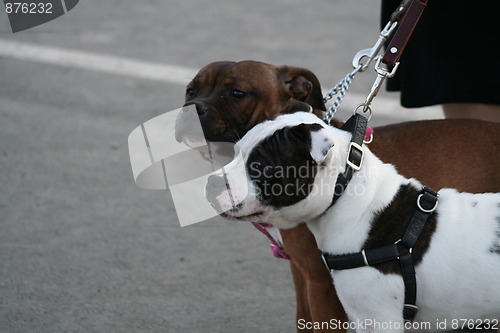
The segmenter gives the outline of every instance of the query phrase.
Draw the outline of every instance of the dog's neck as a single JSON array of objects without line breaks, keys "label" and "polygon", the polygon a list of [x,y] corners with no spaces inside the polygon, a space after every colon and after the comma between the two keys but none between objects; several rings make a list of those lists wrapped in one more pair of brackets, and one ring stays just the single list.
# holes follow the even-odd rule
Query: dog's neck
[{"label": "dog's neck", "polygon": [[[374,214],[381,211],[387,207],[395,196],[401,185],[412,183],[419,189],[423,186],[413,179],[407,179],[397,173],[393,165],[382,163],[365,145],[364,149],[364,160],[361,170],[355,173],[346,190],[334,205],[323,215],[308,222],[308,226],[314,235],[321,251],[337,254],[360,251],[368,236]],[[340,149],[347,151],[347,146]],[[346,163],[344,158],[340,163]],[[340,168],[336,164],[332,167]]]}]

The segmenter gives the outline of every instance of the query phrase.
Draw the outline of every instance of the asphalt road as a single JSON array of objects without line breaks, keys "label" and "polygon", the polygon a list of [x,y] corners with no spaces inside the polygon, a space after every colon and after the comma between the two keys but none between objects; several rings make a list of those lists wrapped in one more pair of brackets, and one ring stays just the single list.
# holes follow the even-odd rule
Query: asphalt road
[{"label": "asphalt road", "polygon": [[[127,138],[130,131],[148,119],[183,105],[184,81],[142,77],[139,72],[147,66],[174,66],[194,71],[215,60],[255,60],[306,67],[316,72],[326,89],[348,73],[353,53],[374,43],[378,33],[378,1],[319,0],[231,1],[174,1],[86,0],[62,17],[36,28],[14,34],[10,31],[6,14],[0,11],[0,70],[0,302],[0,332],[278,332],[295,332],[295,308],[293,286],[287,262],[272,258],[265,238],[245,223],[229,223],[218,218],[180,229],[169,192],[142,190],[134,184],[128,156]],[[436,109],[421,111],[399,110],[396,95],[383,94],[375,103],[373,125],[440,116]],[[366,94],[375,75],[364,73],[351,89],[342,118]],[[136,72],[124,73],[112,66],[123,59],[134,62]],[[76,60],[56,59],[51,50],[58,49]],[[22,47],[35,47],[29,59],[24,57]],[[98,67],[105,55],[110,62],[106,70]],[[3,53],[8,41],[13,49],[10,54]]]}]

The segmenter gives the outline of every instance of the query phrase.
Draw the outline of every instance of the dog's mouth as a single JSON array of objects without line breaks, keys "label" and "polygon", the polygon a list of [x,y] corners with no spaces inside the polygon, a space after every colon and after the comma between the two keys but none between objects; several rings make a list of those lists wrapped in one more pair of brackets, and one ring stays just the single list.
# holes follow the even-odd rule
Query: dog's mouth
[{"label": "dog's mouth", "polygon": [[261,221],[266,220],[270,215],[270,210],[266,209],[264,210],[260,210],[250,214],[243,215],[239,215],[235,214],[237,212],[232,212],[228,211],[220,214],[220,216],[226,218],[235,220],[252,221],[250,222]]}]

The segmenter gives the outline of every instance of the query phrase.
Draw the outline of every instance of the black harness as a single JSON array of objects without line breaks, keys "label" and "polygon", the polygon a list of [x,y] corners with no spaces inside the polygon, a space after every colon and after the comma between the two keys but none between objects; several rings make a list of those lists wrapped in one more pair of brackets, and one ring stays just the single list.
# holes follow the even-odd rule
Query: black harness
[{"label": "black harness", "polygon": [[[416,303],[417,288],[414,263],[413,262],[412,249],[425,225],[427,220],[437,206],[439,194],[430,188],[424,187],[417,199],[417,207],[402,238],[393,244],[378,248],[366,250],[353,254],[339,255],[332,255],[328,253],[323,253],[323,258],[327,267],[331,270],[342,270],[375,265],[394,260],[399,260],[405,288],[405,293],[403,315],[405,321],[413,321],[418,310]],[[355,171],[359,170],[363,159],[363,152],[361,148],[367,123],[367,119],[361,115],[355,113],[342,128],[351,131],[353,135],[349,149],[346,170],[344,174],[338,177],[332,202],[325,212],[331,208],[346,188]]]}]

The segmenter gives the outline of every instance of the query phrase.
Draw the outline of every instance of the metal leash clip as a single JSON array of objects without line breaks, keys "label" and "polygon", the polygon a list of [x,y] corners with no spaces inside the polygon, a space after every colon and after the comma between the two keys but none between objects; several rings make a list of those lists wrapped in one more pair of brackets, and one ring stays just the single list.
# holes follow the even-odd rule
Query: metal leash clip
[{"label": "metal leash clip", "polygon": [[394,76],[399,66],[399,62],[397,62],[390,72],[388,69],[381,66],[382,62],[382,57],[378,56],[375,66],[375,70],[377,74],[377,76],[367,97],[364,103],[363,112],[371,111],[370,107],[373,99],[377,96],[379,90],[386,78],[390,78]]},{"label": "metal leash clip", "polygon": [[[373,59],[377,56],[384,44],[388,37],[390,36],[397,26],[398,22],[388,22],[382,31],[381,31],[378,39],[372,48],[363,49],[357,52],[352,61],[352,64],[354,68],[360,67],[359,71],[362,72],[366,70]],[[366,60],[363,64],[362,60]]]},{"label": "metal leash clip", "polygon": [[[357,113],[363,116],[368,120],[366,121],[370,121],[372,117],[372,112],[371,107],[364,102],[365,103],[361,103],[356,106],[353,111],[353,115],[357,114]],[[362,113],[357,111],[361,108],[362,112]],[[369,112],[368,113],[368,114],[365,113]]]},{"label": "metal leash clip", "polygon": [[379,35],[378,39],[372,48],[363,49],[357,52],[352,61],[354,69],[351,73],[349,73],[335,86],[324,96],[324,102],[325,104],[336,95],[335,100],[325,114],[323,120],[329,124],[340,106],[347,91],[352,82],[355,75],[359,72],[365,71],[369,66],[371,62],[378,54],[386,41],[398,25],[398,21],[389,21]]}]

